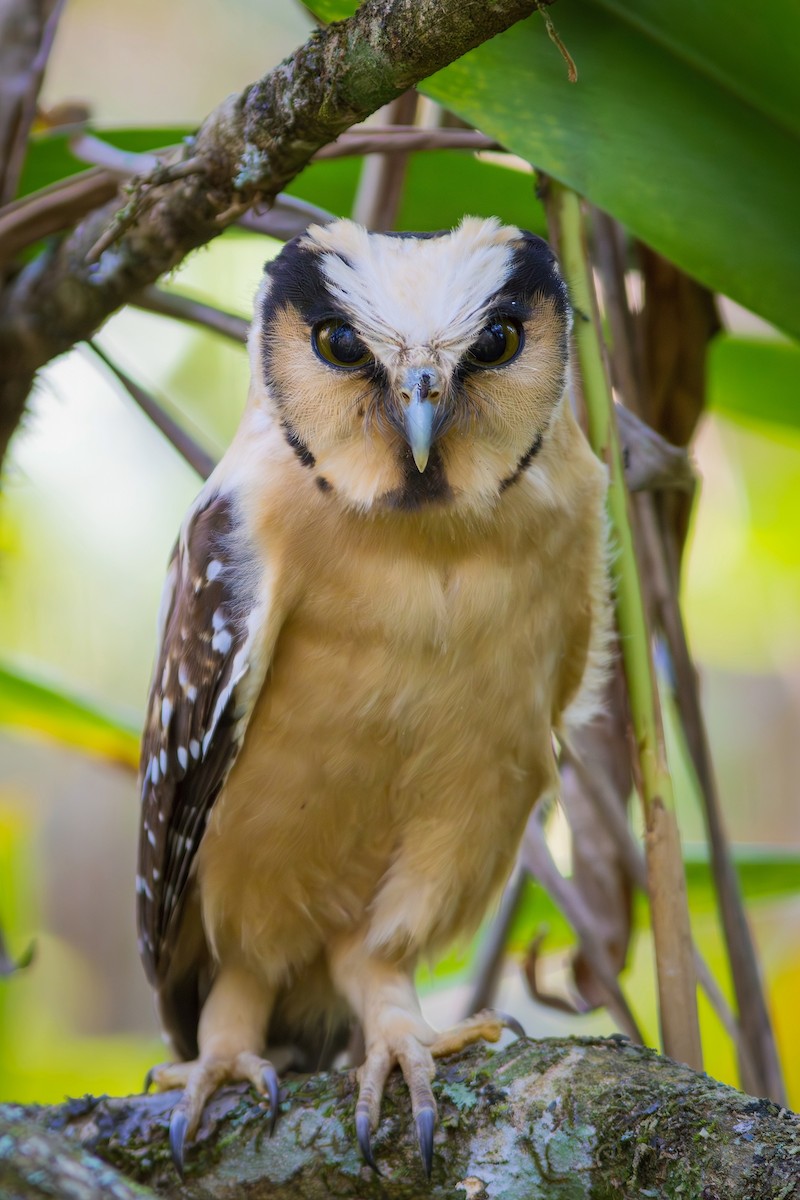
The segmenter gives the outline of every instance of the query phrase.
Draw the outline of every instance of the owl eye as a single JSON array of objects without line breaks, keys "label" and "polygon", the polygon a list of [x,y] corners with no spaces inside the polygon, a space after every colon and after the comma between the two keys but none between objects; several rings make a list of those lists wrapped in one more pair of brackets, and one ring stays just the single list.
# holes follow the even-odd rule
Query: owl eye
[{"label": "owl eye", "polygon": [[312,331],[312,345],[319,356],[326,362],[337,367],[350,368],[361,366],[371,361],[372,356],[352,326],[340,320],[333,319],[321,322]]},{"label": "owl eye", "polygon": [[516,356],[522,346],[522,331],[517,322],[505,317],[499,317],[486,325],[467,353],[468,361],[477,366],[497,366],[507,363]]}]

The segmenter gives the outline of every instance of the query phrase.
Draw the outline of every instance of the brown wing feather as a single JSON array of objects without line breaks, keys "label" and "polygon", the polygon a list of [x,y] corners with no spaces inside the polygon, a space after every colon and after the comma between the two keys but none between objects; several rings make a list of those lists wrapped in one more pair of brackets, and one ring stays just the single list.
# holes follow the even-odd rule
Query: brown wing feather
[{"label": "brown wing feather", "polygon": [[161,638],[152,681],[141,754],[140,773],[142,802],[137,885],[137,915],[140,951],[148,977],[154,985],[165,976],[169,963],[172,931],[177,928],[197,852],[212,806],[240,749],[247,715],[237,708],[237,686],[251,667],[246,582],[253,574],[236,532],[236,510],[231,497],[214,494],[191,515],[172,557],[162,605]]}]

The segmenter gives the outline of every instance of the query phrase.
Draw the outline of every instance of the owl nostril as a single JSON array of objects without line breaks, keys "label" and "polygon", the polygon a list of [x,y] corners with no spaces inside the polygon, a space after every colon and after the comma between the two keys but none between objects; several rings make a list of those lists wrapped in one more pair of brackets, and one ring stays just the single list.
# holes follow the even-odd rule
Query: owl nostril
[{"label": "owl nostril", "polygon": [[421,401],[437,401],[441,395],[439,373],[435,369],[427,370],[421,370],[417,368],[413,368],[407,372],[404,383],[399,389],[400,395],[406,403],[410,403],[413,397],[417,397]]}]

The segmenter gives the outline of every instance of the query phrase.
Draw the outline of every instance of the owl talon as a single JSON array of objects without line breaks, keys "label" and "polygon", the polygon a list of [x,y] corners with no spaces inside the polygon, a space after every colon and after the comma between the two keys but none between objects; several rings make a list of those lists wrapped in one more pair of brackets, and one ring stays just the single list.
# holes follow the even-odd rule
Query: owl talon
[{"label": "owl talon", "polygon": [[424,1108],[416,1115],[416,1124],[419,1148],[428,1181],[431,1177],[433,1158],[433,1137],[436,1121],[436,1110],[429,1108]]},{"label": "owl talon", "polygon": [[499,1010],[493,1010],[496,1016],[502,1023],[504,1027],[508,1029],[519,1038],[526,1038],[527,1036],[524,1028],[517,1018],[512,1015]]},{"label": "owl talon", "polygon": [[371,1138],[370,1119],[368,1111],[359,1104],[356,1111],[355,1122],[357,1141],[364,1161],[377,1175],[381,1173],[374,1160],[371,1147]]},{"label": "owl talon", "polygon": [[267,1064],[263,1069],[262,1076],[264,1087],[269,1098],[270,1104],[270,1114],[269,1131],[270,1137],[273,1135],[279,1111],[279,1083],[277,1074],[274,1068],[271,1064]]},{"label": "owl talon", "polygon": [[279,1113],[280,1093],[278,1076],[272,1064],[255,1053],[243,1051],[229,1058],[202,1057],[190,1062],[158,1065],[150,1069],[145,1081],[146,1087],[152,1085],[162,1091],[181,1088],[183,1093],[172,1113],[169,1129],[169,1138],[172,1157],[179,1174],[183,1179],[185,1143],[193,1138],[202,1118],[206,1105],[218,1088],[227,1082],[249,1082],[260,1095],[268,1097],[270,1105],[269,1132],[271,1137]]},{"label": "owl talon", "polygon": [[181,1107],[176,1107],[171,1115],[169,1129],[169,1138],[172,1161],[181,1180],[184,1181],[184,1154],[186,1137],[189,1121],[186,1113]]}]

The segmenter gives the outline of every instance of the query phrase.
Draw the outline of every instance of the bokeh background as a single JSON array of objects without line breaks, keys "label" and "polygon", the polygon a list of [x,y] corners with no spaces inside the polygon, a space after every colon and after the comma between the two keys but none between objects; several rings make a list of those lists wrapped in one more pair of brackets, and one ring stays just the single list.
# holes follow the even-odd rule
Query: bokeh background
[{"label": "bokeh background", "polygon": [[[16,435],[0,502],[0,924],[17,956],[35,939],[33,965],[0,983],[0,1099],[55,1101],[67,1094],[138,1091],[146,1069],[163,1056],[151,1000],[135,950],[133,887],[138,801],[132,756],[146,698],[163,570],[183,512],[199,486],[197,477],[139,412],[104,365],[80,347],[41,373],[25,427]],[[701,483],[682,588],[685,619],[698,666],[720,790],[764,970],[791,1101],[800,1108],[800,818],[800,348],[769,326],[722,298],[725,331],[713,343],[709,364],[709,410],[693,449]],[[71,0],[62,20],[44,91],[45,103],[86,100],[98,125],[193,128],[227,92],[239,90],[305,38],[311,19],[291,0],[144,0],[123,7],[96,0]],[[129,308],[110,320],[97,339],[119,365],[155,394],[213,455],[220,454],[235,428],[247,391],[245,351],[213,335]],[[437,229],[470,211],[491,212],[536,229],[543,224],[529,175],[490,162],[438,155],[411,164],[401,225]],[[193,256],[168,283],[247,317],[265,259],[280,248],[263,237],[231,231]],[[699,945],[727,988],[699,809],[691,778],[675,754],[679,817],[686,852],[693,922]],[[570,939],[566,925],[539,890],[530,887],[511,945],[519,955],[537,931],[547,925],[546,983],[560,987]],[[528,998],[512,953],[499,998],[536,1035],[612,1031],[603,1013],[574,1020],[546,1010]],[[437,1021],[458,1012],[476,947],[459,947],[446,962],[423,973],[426,1006]],[[651,945],[642,910],[624,987],[648,1037],[657,1042]],[[349,212],[360,166],[351,161],[318,165],[296,189],[332,212]],[[708,1071],[735,1082],[731,1050],[706,1007],[701,1010]],[[550,838],[563,866],[564,842],[557,817]],[[104,730],[81,712],[107,720]]]}]

